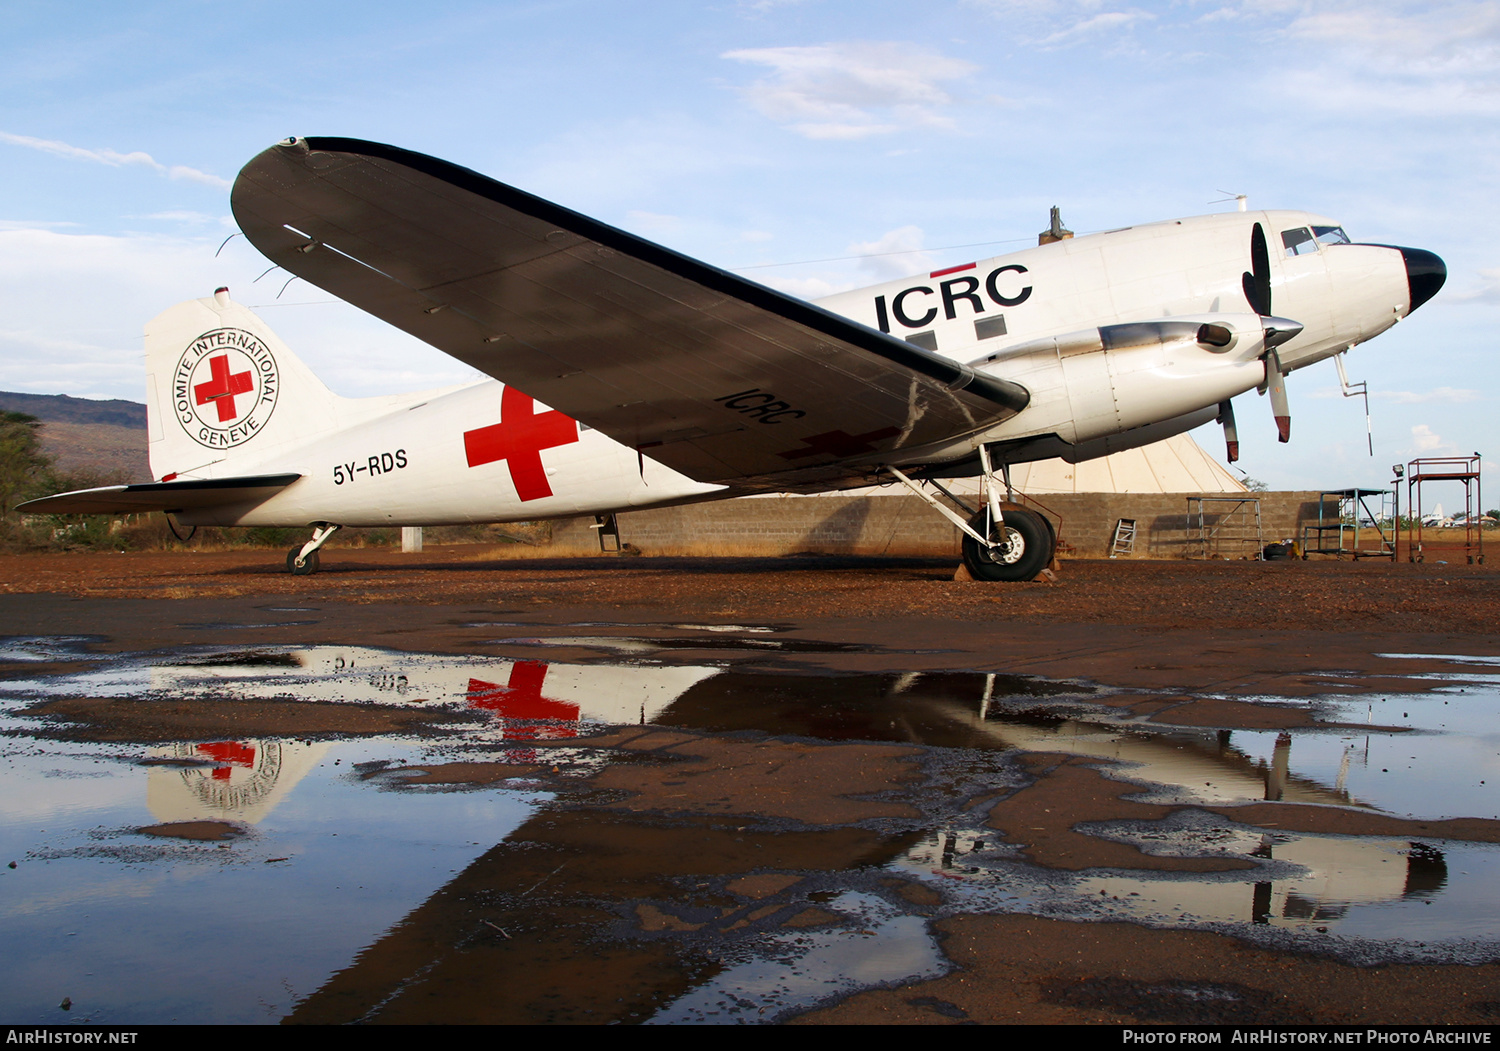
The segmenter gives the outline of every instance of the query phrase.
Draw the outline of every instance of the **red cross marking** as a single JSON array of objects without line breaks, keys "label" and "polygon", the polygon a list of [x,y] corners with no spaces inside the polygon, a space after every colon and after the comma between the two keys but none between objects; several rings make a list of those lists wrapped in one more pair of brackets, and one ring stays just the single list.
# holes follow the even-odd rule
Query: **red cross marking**
[{"label": "red cross marking", "polygon": [[475,467],[501,460],[507,461],[511,478],[520,500],[528,501],[553,495],[540,456],[541,450],[578,442],[579,434],[576,422],[556,409],[535,414],[533,398],[507,385],[503,390],[500,423],[463,433],[468,466]]},{"label": "red cross marking", "polygon": [[254,768],[256,748],[239,742],[230,741],[199,744],[195,750],[207,755],[219,763],[211,772],[211,777],[216,780],[228,780],[231,774],[230,767]]},{"label": "red cross marking", "polygon": [[251,392],[254,385],[251,371],[230,374],[228,355],[219,355],[209,359],[212,380],[194,386],[196,401],[199,406],[216,401],[219,422],[223,423],[234,419],[237,414],[234,399],[236,395]]},{"label": "red cross marking", "polygon": [[[575,724],[579,717],[579,706],[543,697],[541,693],[548,666],[545,662],[523,661],[513,664],[507,686],[470,678],[467,698],[472,706],[490,711],[504,719],[519,720],[539,720]],[[507,727],[503,733],[503,739],[550,739],[575,736],[577,730],[573,725],[561,726],[531,726]]]},{"label": "red cross marking", "polygon": [[870,443],[900,434],[900,429],[896,427],[888,427],[858,435],[850,435],[841,430],[831,431],[801,439],[808,448],[778,453],[780,457],[790,460],[817,455],[828,455],[844,458],[876,451]]}]

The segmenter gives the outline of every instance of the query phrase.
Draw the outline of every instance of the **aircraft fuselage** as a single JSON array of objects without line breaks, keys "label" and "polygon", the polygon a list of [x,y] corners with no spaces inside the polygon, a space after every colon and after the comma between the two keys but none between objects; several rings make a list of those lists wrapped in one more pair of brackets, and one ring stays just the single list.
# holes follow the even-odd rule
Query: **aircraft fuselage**
[{"label": "aircraft fuselage", "polygon": [[[816,305],[1026,387],[1032,398],[1023,411],[1001,424],[940,447],[901,450],[895,465],[972,464],[978,444],[992,445],[1009,463],[1060,455],[1079,461],[1164,438],[1213,419],[1223,401],[1267,383],[1266,344],[1246,291],[1247,247],[1256,223],[1266,234],[1275,315],[1299,322],[1301,331],[1275,349],[1283,374],[1329,357],[1388,329],[1429,295],[1411,267],[1411,250],[1349,243],[1334,221],[1304,212],[1267,211],[1222,214],[1149,224],[1074,238],[828,297]],[[235,460],[233,472],[296,471],[299,481],[260,505],[208,509],[179,515],[187,523],[266,524],[326,520],[348,525],[443,524],[560,517],[710,499],[733,491],[685,476],[498,383],[486,381],[466,388],[380,401],[382,410],[317,438],[258,448],[256,457]],[[1228,346],[1206,345],[1191,337],[1202,324],[1218,324],[1231,332]],[[159,475],[182,467],[152,462]],[[764,409],[753,397],[747,413]]]}]

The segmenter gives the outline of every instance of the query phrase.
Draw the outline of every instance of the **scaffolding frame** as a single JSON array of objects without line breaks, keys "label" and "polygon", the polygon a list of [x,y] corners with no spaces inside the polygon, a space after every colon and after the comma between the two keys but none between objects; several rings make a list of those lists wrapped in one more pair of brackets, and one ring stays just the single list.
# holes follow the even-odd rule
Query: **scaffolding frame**
[{"label": "scaffolding frame", "polygon": [[[1262,560],[1264,544],[1261,515],[1260,498],[1251,496],[1231,497],[1188,496],[1187,501],[1190,530],[1196,522],[1196,535],[1190,535],[1188,544],[1198,543],[1198,553],[1196,557],[1206,559],[1213,553],[1220,553],[1221,546],[1227,544],[1253,544],[1253,560]],[[1214,514],[1214,522],[1209,522],[1209,514]],[[1224,504],[1222,511],[1212,509]]]},{"label": "scaffolding frame", "polygon": [[1464,550],[1468,564],[1484,563],[1483,526],[1480,517],[1484,513],[1481,478],[1481,457],[1477,453],[1471,456],[1417,458],[1409,462],[1405,476],[1408,494],[1408,510],[1410,525],[1408,531],[1408,559],[1412,562],[1424,561],[1422,534],[1422,488],[1424,483],[1456,481],[1463,483],[1465,498],[1465,537]]},{"label": "scaffolding frame", "polygon": [[[1317,525],[1303,525],[1301,543],[1303,555],[1314,554],[1332,555],[1337,557],[1368,558],[1396,559],[1397,519],[1394,510],[1388,512],[1386,504],[1388,500],[1394,505],[1394,490],[1351,488],[1341,490],[1323,491],[1319,496]],[[1379,538],[1379,548],[1360,548],[1361,533],[1372,529]],[[1379,511],[1372,511],[1367,501],[1373,497],[1380,497]],[[1372,525],[1361,526],[1361,511]],[[1390,522],[1389,533],[1381,523],[1384,519]],[[1331,515],[1326,511],[1330,506],[1335,509]]]}]

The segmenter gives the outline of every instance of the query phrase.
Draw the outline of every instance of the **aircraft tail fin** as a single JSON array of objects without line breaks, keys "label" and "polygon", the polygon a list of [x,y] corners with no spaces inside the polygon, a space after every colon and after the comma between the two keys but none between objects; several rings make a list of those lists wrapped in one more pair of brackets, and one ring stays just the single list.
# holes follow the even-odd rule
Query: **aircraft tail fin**
[{"label": "aircraft tail fin", "polygon": [[153,478],[164,482],[183,477],[206,478],[245,474],[248,467],[293,443],[301,443],[335,426],[340,401],[252,311],[230,299],[227,289],[218,289],[212,297],[182,302],[154,318],[145,328],[149,449]]}]

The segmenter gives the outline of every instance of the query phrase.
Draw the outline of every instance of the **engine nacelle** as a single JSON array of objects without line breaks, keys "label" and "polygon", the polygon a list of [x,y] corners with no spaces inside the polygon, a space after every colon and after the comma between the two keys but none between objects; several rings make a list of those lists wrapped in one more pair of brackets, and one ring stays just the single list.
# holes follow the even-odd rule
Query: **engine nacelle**
[{"label": "engine nacelle", "polygon": [[1085,442],[1203,410],[1261,385],[1265,379],[1264,353],[1301,330],[1297,323],[1250,314],[1210,314],[1104,326],[1016,345],[970,363],[978,371],[994,371],[1032,391],[1032,406],[984,438],[991,442],[1053,432],[1069,443]]}]

